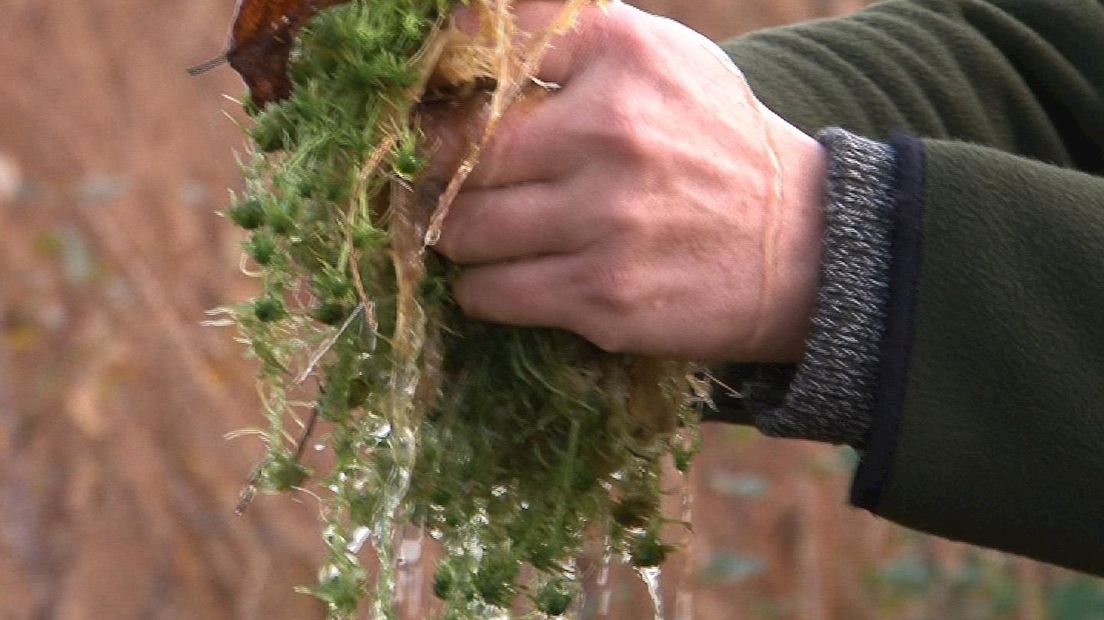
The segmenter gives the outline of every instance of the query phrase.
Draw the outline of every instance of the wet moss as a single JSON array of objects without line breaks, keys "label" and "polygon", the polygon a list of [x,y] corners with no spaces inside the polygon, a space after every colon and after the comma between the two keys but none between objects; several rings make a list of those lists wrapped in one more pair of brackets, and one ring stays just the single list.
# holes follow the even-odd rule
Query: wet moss
[{"label": "wet moss", "polygon": [[[313,594],[326,602],[332,618],[354,617],[366,597],[387,617],[395,584],[396,532],[406,521],[434,533],[448,552],[432,583],[447,618],[473,618],[492,608],[507,609],[521,593],[544,615],[559,616],[569,608],[578,589],[573,563],[592,527],[613,555],[629,554],[638,565],[659,564],[671,549],[656,536],[636,531],[659,523],[660,461],[668,457],[685,470],[696,445],[695,381],[684,364],[667,364],[648,387],[678,424],[681,436],[656,433],[633,416],[634,359],[604,353],[575,335],[553,330],[490,325],[466,319],[448,293],[456,268],[422,244],[429,214],[418,208],[416,191],[427,153],[411,88],[426,77],[426,44],[455,2],[451,0],[357,0],[319,13],[303,30],[290,67],[294,88],[292,98],[261,110],[251,107],[253,147],[243,167],[247,192],[227,213],[233,223],[252,231],[244,250],[260,268],[261,296],[226,309],[259,362],[269,450],[258,484],[264,490],[284,491],[310,484],[311,472],[299,463],[307,410],[328,421],[328,436],[310,438],[332,452],[332,467],[313,482],[322,498],[327,556]],[[369,579],[358,561],[357,528],[366,528],[382,569]]]}]

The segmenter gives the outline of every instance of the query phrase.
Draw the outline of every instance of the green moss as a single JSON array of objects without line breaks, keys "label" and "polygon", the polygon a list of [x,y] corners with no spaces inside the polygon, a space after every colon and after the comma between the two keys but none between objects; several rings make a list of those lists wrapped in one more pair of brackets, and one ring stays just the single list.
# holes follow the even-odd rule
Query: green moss
[{"label": "green moss", "polygon": [[278,452],[273,455],[262,469],[262,482],[269,487],[277,491],[287,491],[300,486],[306,481],[310,474],[309,470],[295,459],[289,452]]},{"label": "green moss", "polygon": [[295,229],[295,222],[297,213],[299,206],[294,198],[285,198],[270,203],[264,210],[264,219],[270,229],[277,235],[287,235]]},{"label": "green moss", "polygon": [[615,503],[612,509],[612,516],[619,525],[629,528],[637,528],[645,526],[653,515],[658,511],[659,497],[655,495],[648,496],[640,495],[626,497]]},{"label": "green moss", "polygon": [[311,316],[318,321],[326,325],[333,326],[339,325],[347,316],[350,310],[348,306],[339,302],[324,302],[311,311]]},{"label": "green moss", "polygon": [[644,568],[657,566],[662,564],[672,549],[671,545],[663,544],[655,530],[650,530],[634,538],[630,551],[631,562],[633,566]]},{"label": "green moss", "polygon": [[426,158],[419,153],[417,137],[413,132],[408,131],[403,134],[399,142],[394,159],[394,172],[400,178],[411,183],[424,168],[426,164]]},{"label": "green moss", "polygon": [[545,584],[538,592],[534,598],[534,604],[539,611],[549,616],[560,616],[567,612],[575,597],[573,592],[561,582],[553,580]]},{"label": "green moss", "polygon": [[267,323],[279,320],[286,315],[286,311],[282,302],[277,298],[268,296],[257,299],[254,303],[254,314],[257,319],[263,323]]},{"label": "green moss", "polygon": [[487,555],[472,580],[476,590],[485,603],[500,607],[507,607],[513,599],[514,591],[514,582],[519,572],[520,567],[517,561],[508,555],[499,552]]},{"label": "green moss", "polygon": [[[386,618],[394,589],[395,529],[404,521],[434,532],[450,555],[439,567],[432,587],[444,603],[443,617],[472,618],[491,609],[507,609],[521,593],[544,615],[562,615],[579,591],[572,561],[581,553],[588,527],[605,540],[609,554],[629,554],[639,566],[659,564],[671,549],[658,538],[661,459],[670,458],[684,471],[696,447],[697,419],[687,375],[678,365],[654,380],[665,383],[666,407],[678,419],[682,437],[659,436],[633,421],[633,358],[605,354],[573,334],[468,321],[452,301],[448,285],[457,270],[430,249],[421,252],[420,228],[404,229],[395,225],[405,194],[409,218],[418,216],[413,189],[426,164],[413,104],[406,89],[420,78],[417,51],[454,2],[447,0],[356,0],[320,13],[303,29],[290,69],[295,91],[292,98],[261,110],[250,108],[254,154],[245,166],[247,195],[227,212],[236,224],[252,231],[244,250],[260,268],[262,296],[230,309],[261,368],[270,452],[262,469],[262,488],[287,491],[310,483],[310,472],[294,458],[306,408],[328,421],[329,435],[310,439],[332,450],[332,466],[315,481],[322,499],[328,555],[314,594],[326,602],[332,618],[353,617],[367,596]],[[371,585],[349,543],[364,526],[382,565]],[[414,245],[393,243],[403,234],[416,236]],[[396,260],[400,247],[417,250]],[[302,392],[317,385],[313,400]]]},{"label": "green moss", "polygon": [[271,264],[277,252],[278,248],[276,241],[271,235],[265,231],[255,231],[246,246],[246,251],[251,258],[258,264],[263,266]]},{"label": "green moss", "polygon": [[264,210],[259,200],[251,198],[231,206],[227,214],[234,223],[243,228],[249,230],[258,228],[264,224]]},{"label": "green moss", "polygon": [[453,591],[455,583],[455,578],[450,568],[447,563],[442,563],[438,568],[435,574],[433,584],[433,591],[436,597],[443,600],[449,599]]},{"label": "green moss", "polygon": [[362,569],[349,565],[343,570],[335,568],[329,569],[321,578],[317,587],[310,592],[326,603],[331,616],[344,617],[354,615],[365,594],[366,579]]}]

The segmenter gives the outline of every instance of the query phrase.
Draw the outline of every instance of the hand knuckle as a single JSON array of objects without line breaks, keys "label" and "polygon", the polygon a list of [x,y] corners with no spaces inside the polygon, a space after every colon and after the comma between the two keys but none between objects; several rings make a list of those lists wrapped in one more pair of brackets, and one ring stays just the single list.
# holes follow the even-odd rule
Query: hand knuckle
[{"label": "hand knuckle", "polygon": [[645,232],[648,222],[641,212],[639,205],[622,202],[611,202],[603,212],[606,223],[605,230],[607,234],[613,237],[634,238],[642,236]]},{"label": "hand knuckle", "polygon": [[647,136],[645,119],[629,94],[623,93],[613,95],[603,101],[594,118],[594,132],[600,151],[619,159],[630,162],[645,162],[651,157],[652,149]]},{"label": "hand knuckle", "polygon": [[630,264],[623,263],[618,261],[593,270],[591,277],[591,285],[593,289],[595,299],[604,313],[615,318],[623,318],[631,314],[635,309],[640,297],[636,269]]}]

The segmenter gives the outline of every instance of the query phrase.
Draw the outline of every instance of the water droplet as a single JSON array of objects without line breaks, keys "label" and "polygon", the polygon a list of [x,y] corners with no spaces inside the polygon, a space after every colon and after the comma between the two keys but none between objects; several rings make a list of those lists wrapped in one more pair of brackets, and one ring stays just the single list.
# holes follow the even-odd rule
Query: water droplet
[{"label": "water droplet", "polygon": [[661,569],[658,567],[637,567],[635,570],[645,584],[647,588],[650,598],[653,604],[655,620],[664,620],[663,609],[663,603],[660,588]]},{"label": "water droplet", "polygon": [[372,533],[370,528],[361,526],[354,530],[353,535],[353,540],[346,545],[346,548],[350,553],[355,554],[359,553],[363,546],[370,538]]},{"label": "water droplet", "polygon": [[385,439],[390,436],[392,430],[392,426],[388,423],[384,422],[381,426],[371,433],[374,437],[381,440]]},{"label": "water droplet", "polygon": [[399,554],[399,561],[412,563],[416,562],[420,559],[422,551],[422,542],[418,539],[406,539],[401,544]]},{"label": "water droplet", "polygon": [[610,570],[612,562],[612,555],[609,549],[609,539],[605,540],[606,551],[603,556],[601,566],[597,580],[597,585],[599,589],[599,607],[598,614],[603,618],[608,617],[610,609],[612,589],[609,583]]}]

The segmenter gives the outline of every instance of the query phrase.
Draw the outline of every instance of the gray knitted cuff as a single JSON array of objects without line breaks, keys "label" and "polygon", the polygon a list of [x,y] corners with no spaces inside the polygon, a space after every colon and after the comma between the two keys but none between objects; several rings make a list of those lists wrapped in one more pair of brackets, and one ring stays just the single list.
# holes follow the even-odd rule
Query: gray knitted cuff
[{"label": "gray knitted cuff", "polygon": [[871,141],[839,129],[827,129],[817,138],[830,152],[826,225],[821,271],[821,283],[805,353],[781,407],[756,411],[756,425],[764,434],[864,446],[872,423],[872,414],[889,291],[889,271],[892,257],[894,152],[888,145]]}]

